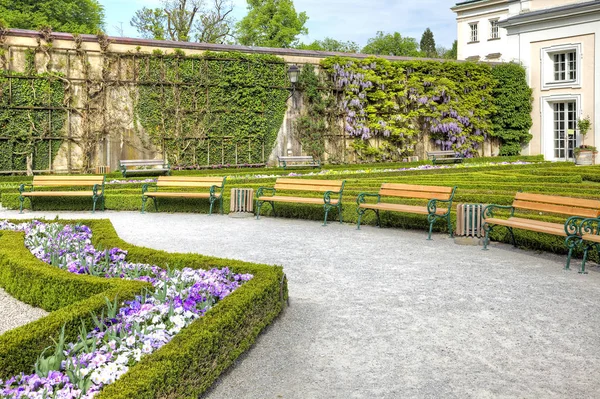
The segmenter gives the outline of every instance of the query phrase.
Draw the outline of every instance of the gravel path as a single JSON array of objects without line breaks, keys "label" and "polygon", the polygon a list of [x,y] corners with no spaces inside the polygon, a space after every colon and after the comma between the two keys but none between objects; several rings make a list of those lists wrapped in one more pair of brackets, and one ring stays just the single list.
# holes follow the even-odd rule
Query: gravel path
[{"label": "gravel path", "polygon": [[0,288],[0,335],[6,331],[7,331],[34,321],[47,315],[49,313],[42,309],[33,307],[17,300]]},{"label": "gravel path", "polygon": [[[231,398],[522,398],[600,398],[600,344],[600,314],[595,307],[600,299],[600,274],[593,268],[588,276],[562,270],[565,257],[513,249],[506,245],[494,244],[488,252],[477,247],[459,246],[446,236],[435,235],[433,241],[426,241],[426,232],[366,227],[357,232],[354,226],[334,223],[325,228],[313,221],[263,218],[259,221],[206,215],[117,213],[107,212],[94,217],[110,217],[122,239],[132,243],[175,252],[190,252],[283,265],[289,280],[290,306],[259,338],[255,346],[236,363],[204,397],[212,399]],[[90,217],[89,213],[72,214],[60,213],[61,217]],[[15,211],[0,211],[0,218],[17,216]],[[23,215],[30,217],[44,214],[36,212]],[[53,219],[57,212],[45,214]]]}]

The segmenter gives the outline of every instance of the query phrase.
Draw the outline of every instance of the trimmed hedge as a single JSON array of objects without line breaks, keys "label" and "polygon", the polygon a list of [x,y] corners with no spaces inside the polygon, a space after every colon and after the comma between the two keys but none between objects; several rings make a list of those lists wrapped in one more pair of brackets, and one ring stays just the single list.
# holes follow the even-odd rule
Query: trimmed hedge
[{"label": "trimmed hedge", "polygon": [[[174,254],[131,245],[120,239],[109,220],[91,220],[65,221],[59,223],[84,223],[92,229],[94,246],[117,247],[128,251],[127,260],[181,268],[186,267],[206,269],[228,267],[235,273],[252,273],[254,277],[181,332],[169,343],[134,366],[114,384],[108,386],[99,394],[99,398],[121,398],[196,397],[208,389],[220,374],[232,364],[235,359],[252,345],[258,335],[282,310],[287,295],[287,283],[281,267],[277,267],[192,254]],[[57,336],[62,324],[67,323],[66,334],[69,339],[75,339],[81,318],[90,325],[90,312],[97,314],[105,307],[104,296],[113,299],[117,293],[120,300],[132,299],[147,284],[107,278],[107,290],[94,294],[95,290],[100,290],[100,278],[74,275],[54,268],[34,258],[24,246],[22,233],[0,232],[0,285],[12,289],[11,294],[26,301],[38,290],[41,303],[46,303],[61,292],[61,279],[78,281],[64,288],[69,303],[76,297],[70,292],[73,286],[80,286],[92,296],[54,311],[47,317],[0,335],[0,378],[5,378],[20,372],[30,372],[39,353],[51,343],[50,336]],[[13,268],[24,267],[27,271],[31,286],[15,284]]]}]

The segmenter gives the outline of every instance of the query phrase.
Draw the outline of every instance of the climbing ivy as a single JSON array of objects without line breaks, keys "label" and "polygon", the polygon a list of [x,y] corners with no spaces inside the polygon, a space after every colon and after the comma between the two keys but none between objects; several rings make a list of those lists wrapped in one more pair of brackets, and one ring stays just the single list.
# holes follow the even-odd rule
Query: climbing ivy
[{"label": "climbing ivy", "polygon": [[275,56],[226,52],[207,52],[200,56],[186,56],[179,51],[171,55],[157,53],[141,58],[136,64],[139,83],[139,93],[135,108],[138,125],[144,129],[155,146],[165,149],[168,158],[172,164],[183,166],[213,164],[225,154],[225,163],[235,164],[236,151],[244,155],[244,159],[262,160],[263,144],[268,157],[283,120],[288,92],[286,88],[287,77],[286,66],[283,60]]},{"label": "climbing ivy", "polygon": [[[402,157],[412,155],[425,132],[441,149],[452,149],[468,157],[474,156],[486,136],[492,132],[491,117],[495,109],[492,94],[495,83],[489,65],[484,64],[424,61],[393,61],[372,57],[362,60],[347,58],[334,57],[323,60],[321,65],[330,75],[332,88],[339,93],[339,105],[344,116],[345,133],[356,138],[353,146],[358,152],[375,159],[388,159],[394,155]],[[383,141],[383,145],[370,149],[370,139],[376,137]]]},{"label": "climbing ivy", "polygon": [[513,63],[495,65],[492,69],[492,73],[497,82],[494,88],[493,93],[496,110],[492,120],[494,126],[492,136],[500,138],[503,142],[499,154],[508,156],[520,154],[522,147],[528,143],[532,137],[529,131],[532,125],[531,113],[532,109],[532,92],[527,83],[525,70],[521,65]]},{"label": "climbing ivy", "polygon": [[302,146],[303,152],[313,156],[317,159],[321,159],[325,151],[325,144],[326,138],[330,133],[337,128],[336,123],[337,113],[335,109],[335,98],[330,91],[321,89],[319,78],[313,65],[307,64],[303,66],[299,76],[298,87],[302,93],[304,101],[303,105],[305,110],[296,121],[296,127],[297,137]]},{"label": "climbing ivy", "polygon": [[32,70],[24,74],[12,72],[10,78],[4,70],[0,75],[0,136],[7,139],[0,140],[0,170],[48,170],[63,141],[47,139],[64,137],[66,118],[66,112],[59,109],[48,110],[40,108],[58,108],[63,107],[65,92],[65,86],[59,75],[52,73],[34,74]]}]

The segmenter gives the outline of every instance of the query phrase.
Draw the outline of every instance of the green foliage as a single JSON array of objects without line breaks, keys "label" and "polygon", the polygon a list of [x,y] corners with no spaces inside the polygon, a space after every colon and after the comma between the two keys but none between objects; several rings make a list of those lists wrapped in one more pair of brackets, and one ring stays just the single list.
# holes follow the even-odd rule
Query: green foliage
[{"label": "green foliage", "polygon": [[456,39],[453,43],[451,50],[450,50],[444,54],[443,58],[454,60],[458,59],[457,58],[457,41]]},{"label": "green foliage", "polygon": [[304,11],[297,14],[292,0],[247,0],[248,4],[248,13],[237,25],[237,32],[239,44],[254,46],[285,48],[294,47],[297,43],[297,36],[303,34],[307,34],[309,30],[305,27],[308,17]]},{"label": "green foliage", "polygon": [[166,40],[167,37],[166,32],[165,25],[167,21],[167,17],[162,8],[155,8],[153,9],[144,7],[141,9],[136,11],[130,22],[130,25],[136,28],[138,32],[142,37],[147,39]]},{"label": "green foliage", "polygon": [[[17,109],[13,107],[63,107],[65,95],[65,85],[59,75],[51,73],[37,74],[33,72],[34,66],[26,74],[12,73],[9,79],[5,73],[0,72],[0,133],[9,140],[0,140],[0,170],[27,170],[27,157],[32,156],[32,169],[37,170],[48,170],[63,140],[43,140],[43,139],[63,137],[66,123],[66,111],[37,109]],[[27,53],[25,57],[35,57],[35,53]]]},{"label": "green foliage", "polygon": [[319,79],[316,73],[314,66],[310,64],[306,64],[302,69],[299,78],[299,87],[304,97],[304,104],[307,110],[296,120],[296,129],[298,137],[304,151],[316,159],[321,159],[325,151],[325,140],[327,135],[332,133],[336,126],[335,99],[330,92],[319,88]]},{"label": "green foliage", "polygon": [[[284,305],[280,297],[287,298],[287,285],[282,268],[192,254],[173,254],[130,245],[119,238],[110,222],[105,220],[78,220],[92,228],[94,245],[107,248],[118,247],[128,251],[127,260],[131,262],[148,263],[179,268],[187,267],[204,269],[228,267],[235,273],[251,273],[255,277],[245,284],[180,333],[169,343],[134,366],[115,383],[108,386],[99,394],[99,398],[164,397],[197,397],[209,388],[219,375],[231,365],[237,357],[251,346],[260,332],[281,312]],[[20,372],[29,372],[42,350],[52,344],[52,337],[58,337],[61,327],[65,324],[65,341],[70,342],[78,336],[82,319],[87,330],[93,327],[92,314],[97,315],[106,310],[106,300],[130,300],[148,285],[144,283],[113,279],[109,280],[86,276],[70,275],[71,279],[82,280],[81,287],[102,280],[109,289],[59,308],[46,317],[8,332],[0,336],[0,378],[4,379]],[[13,280],[20,278],[19,267],[24,266],[28,272],[26,284],[21,284],[18,290],[8,291],[17,298],[34,294],[49,303],[53,297],[62,300],[60,294],[72,298],[71,286],[61,287],[60,280],[52,281],[38,280],[38,273],[70,274],[37,261],[24,246],[22,233],[0,232],[0,286],[13,284]]]},{"label": "green foliage", "polygon": [[432,31],[428,27],[424,32],[421,39],[420,44],[420,50],[426,57],[433,58],[438,56],[436,49],[435,39]]},{"label": "green foliage", "polygon": [[[362,60],[348,58],[332,57],[322,61],[321,66],[330,76],[333,87],[341,92],[340,106],[345,115],[345,130],[350,135],[366,141],[374,137],[385,143],[380,149],[369,150],[365,160],[400,159],[413,154],[417,145],[423,138],[423,132],[429,132],[430,138],[445,149],[453,149],[468,157],[475,155],[486,134],[491,132],[492,128],[490,117],[495,109],[492,96],[494,81],[491,75],[491,67],[485,64],[424,61],[393,61],[372,57]],[[366,145],[355,142],[354,149],[362,148]],[[365,155],[359,151],[359,157]],[[366,143],[367,149],[372,144]]]},{"label": "green foliage", "polygon": [[326,39],[320,40],[316,40],[309,44],[301,44],[296,47],[297,49],[306,50],[323,51],[334,52],[357,53],[360,49],[357,43],[350,41],[345,42],[343,41],[339,41],[329,37],[324,38]]},{"label": "green foliage", "polygon": [[400,33],[396,32],[392,34],[387,34],[381,31],[378,31],[375,37],[368,39],[367,45],[363,48],[361,52],[367,54],[390,56],[408,56],[417,57],[421,55],[418,48],[418,43],[414,38],[406,37],[402,37]]},{"label": "green foliage", "polygon": [[[136,115],[140,124],[159,148],[164,145],[171,165],[205,165],[210,163],[207,154],[221,162],[222,151],[228,155],[223,163],[235,164],[235,143],[253,160],[262,160],[263,142],[269,152],[274,143],[285,112],[288,93],[285,87],[287,83],[286,65],[280,58],[268,55],[218,52],[214,53],[208,52],[199,57],[163,56],[148,57],[145,61],[138,63],[138,77],[145,84],[139,85],[139,99],[135,106]],[[219,138],[228,137],[225,149],[214,145],[209,148],[209,138]]]},{"label": "green foliage", "polygon": [[0,0],[0,15],[6,25],[11,28],[15,28],[35,30],[42,26],[51,26],[53,30],[62,32],[95,34],[102,26],[104,22],[104,8],[97,0],[21,0],[17,1],[9,0]]},{"label": "green foliage", "polygon": [[493,128],[491,132],[492,137],[497,137],[503,140],[499,155],[516,155],[520,153],[523,147],[531,140],[532,136],[529,131],[532,125],[531,115],[533,98],[532,92],[527,83],[525,70],[521,65],[514,63],[496,64],[492,69],[492,76],[496,81],[493,92],[495,112],[492,118]]},{"label": "green foliage", "polygon": [[579,131],[580,134],[585,137],[591,127],[591,121],[589,115],[585,117],[577,120],[577,127]]}]

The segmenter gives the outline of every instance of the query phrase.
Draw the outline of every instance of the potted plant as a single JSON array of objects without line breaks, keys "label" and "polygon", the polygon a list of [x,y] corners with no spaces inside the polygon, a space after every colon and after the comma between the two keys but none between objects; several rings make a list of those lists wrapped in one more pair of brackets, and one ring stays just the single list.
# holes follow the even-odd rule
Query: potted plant
[{"label": "potted plant", "polygon": [[[594,163],[595,156],[597,152],[595,147],[590,145],[581,144],[580,146],[575,148],[574,153],[576,160],[576,165],[593,165]],[[582,137],[582,143],[585,139],[585,137],[591,127],[591,122],[589,116],[586,116],[585,118],[577,120],[577,126],[580,133]]]}]

